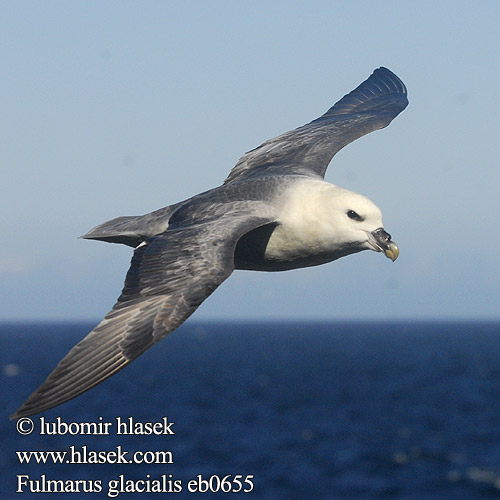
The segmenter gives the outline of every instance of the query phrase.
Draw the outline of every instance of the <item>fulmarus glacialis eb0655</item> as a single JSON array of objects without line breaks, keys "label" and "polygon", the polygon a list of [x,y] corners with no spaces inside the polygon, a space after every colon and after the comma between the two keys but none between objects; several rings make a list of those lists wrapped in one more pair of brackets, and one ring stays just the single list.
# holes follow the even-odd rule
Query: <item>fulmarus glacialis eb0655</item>
[{"label": "fulmarus glacialis eb0655", "polygon": [[364,250],[381,252],[394,261],[400,251],[383,227],[381,210],[366,197],[328,183],[323,178],[328,165],[335,154],[346,145],[368,133],[387,126],[408,104],[406,88],[402,81],[387,68],[378,68],[370,77],[313,122],[269,140],[243,155],[221,186],[143,216],[125,216],[103,223],[85,234],[83,238],[124,244],[135,248],[122,293],[111,310],[97,326],[64,357],[42,385],[31,395],[11,418],[17,418],[41,412],[72,399],[108,378],[181,325],[216,288],[236,269],[264,271],[279,271],[318,265]]}]

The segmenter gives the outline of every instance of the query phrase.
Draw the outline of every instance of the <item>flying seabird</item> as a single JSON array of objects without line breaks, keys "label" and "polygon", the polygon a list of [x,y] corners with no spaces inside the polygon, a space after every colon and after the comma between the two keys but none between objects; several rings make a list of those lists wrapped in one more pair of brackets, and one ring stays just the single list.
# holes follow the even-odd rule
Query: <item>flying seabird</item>
[{"label": "flying seabird", "polygon": [[181,325],[215,289],[237,269],[265,271],[280,271],[322,264],[364,250],[380,251],[394,262],[400,251],[383,227],[381,210],[366,197],[328,183],[323,179],[328,165],[335,154],[346,145],[373,131],[386,127],[408,104],[406,87],[395,74],[385,68],[378,68],[371,76],[322,115],[308,124],[269,140],[241,157],[222,185],[183,201],[142,216],[120,217],[104,223],[89,231],[83,238],[124,244],[135,248],[122,292],[112,309],[97,326],[64,357],[46,380],[10,418],[18,418],[38,413],[59,405],[85,392],[114,374]]}]

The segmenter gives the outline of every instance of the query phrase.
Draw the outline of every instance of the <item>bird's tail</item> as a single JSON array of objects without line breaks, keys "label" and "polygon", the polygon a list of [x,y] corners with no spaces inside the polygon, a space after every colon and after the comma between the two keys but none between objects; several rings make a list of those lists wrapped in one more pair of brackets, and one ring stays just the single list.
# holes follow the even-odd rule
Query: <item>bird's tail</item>
[{"label": "bird's tail", "polygon": [[144,215],[138,216],[124,216],[113,219],[103,223],[95,227],[80,238],[99,240],[107,242],[124,244],[135,248],[148,238],[162,233],[167,230],[170,217],[182,203],[177,203]]}]

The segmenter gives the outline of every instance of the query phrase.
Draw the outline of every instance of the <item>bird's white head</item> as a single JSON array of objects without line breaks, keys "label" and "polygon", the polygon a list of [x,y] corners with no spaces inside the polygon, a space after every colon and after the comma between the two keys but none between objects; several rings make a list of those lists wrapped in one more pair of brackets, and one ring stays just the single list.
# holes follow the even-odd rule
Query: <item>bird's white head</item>
[{"label": "bird's white head", "polygon": [[271,259],[282,260],[307,259],[314,263],[324,262],[367,249],[382,252],[393,261],[398,257],[399,251],[397,245],[391,241],[391,236],[383,229],[382,214],[380,209],[366,197],[323,181],[309,179],[296,184],[288,191],[278,226],[268,246],[267,253]]},{"label": "bird's white head", "polygon": [[383,253],[393,261],[397,259],[399,252],[397,245],[391,241],[391,236],[383,229],[382,212],[371,200],[357,193],[329,184],[320,194],[320,202],[323,207],[320,212],[325,226],[323,231],[337,247],[357,251],[368,249]]},{"label": "bird's white head", "polygon": [[398,257],[399,251],[397,245],[391,241],[391,236],[383,229],[382,214],[379,208],[366,197],[320,180],[307,179],[296,183],[286,191],[277,226],[268,242],[265,255],[266,259],[275,263],[280,262],[279,269],[289,269],[319,264],[337,259],[341,257],[368,249],[383,253],[393,261]]}]

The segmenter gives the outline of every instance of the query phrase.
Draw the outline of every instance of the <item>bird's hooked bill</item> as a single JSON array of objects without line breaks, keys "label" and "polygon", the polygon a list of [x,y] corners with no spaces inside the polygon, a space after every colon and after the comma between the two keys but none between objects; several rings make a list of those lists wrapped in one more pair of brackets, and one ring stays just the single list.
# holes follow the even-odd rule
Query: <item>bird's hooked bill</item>
[{"label": "bird's hooked bill", "polygon": [[399,249],[396,243],[391,241],[388,246],[388,247],[384,252],[385,256],[391,259],[393,262],[398,258],[399,254]]},{"label": "bird's hooked bill", "polygon": [[375,241],[376,246],[378,251],[382,251],[386,257],[391,259],[393,262],[398,258],[399,254],[399,249],[396,243],[391,240],[391,235],[384,230],[383,228],[379,228],[371,233]]}]

